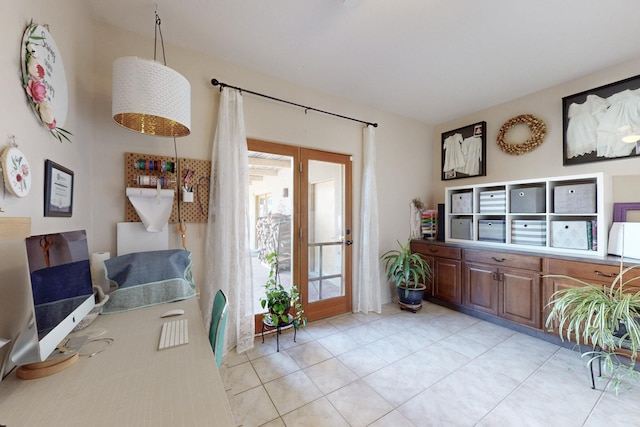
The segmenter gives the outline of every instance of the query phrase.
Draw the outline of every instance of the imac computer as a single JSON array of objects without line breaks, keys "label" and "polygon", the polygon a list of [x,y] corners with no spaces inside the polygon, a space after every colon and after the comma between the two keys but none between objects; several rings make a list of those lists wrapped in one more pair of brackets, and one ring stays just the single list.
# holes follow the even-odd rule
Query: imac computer
[{"label": "imac computer", "polygon": [[[85,230],[73,231],[31,236],[24,241],[26,245],[26,258],[27,278],[30,283],[30,300],[26,305],[30,311],[27,315],[28,321],[23,326],[12,347],[10,360],[14,365],[23,365],[70,356],[56,348],[78,324],[94,307],[95,302],[91,279],[90,264],[86,234]],[[16,318],[25,317],[24,313],[18,313]]]}]

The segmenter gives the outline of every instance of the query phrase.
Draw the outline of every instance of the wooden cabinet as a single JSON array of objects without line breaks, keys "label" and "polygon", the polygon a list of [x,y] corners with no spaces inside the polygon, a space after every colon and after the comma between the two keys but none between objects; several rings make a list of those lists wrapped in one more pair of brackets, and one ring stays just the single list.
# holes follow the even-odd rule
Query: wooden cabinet
[{"label": "wooden cabinet", "polygon": [[[559,330],[559,325],[557,321],[553,319],[547,326],[547,320],[549,316],[551,309],[549,305],[553,294],[558,291],[561,290],[584,286],[583,284],[567,278],[559,277],[545,277],[543,281],[542,303],[543,311],[542,324],[543,328],[546,332],[555,334],[556,335],[560,335]],[[563,339],[567,339],[566,327],[562,335]],[[570,340],[576,342],[575,337],[569,337]],[[598,283],[592,282],[594,285]],[[602,282],[599,283],[604,286]]]},{"label": "wooden cabinet", "polygon": [[498,280],[496,268],[491,265],[465,262],[463,269],[465,288],[465,305],[476,310],[497,316],[498,314]]},{"label": "wooden cabinet", "polygon": [[435,271],[434,272],[433,296],[438,299],[459,305],[462,304],[462,292],[461,269],[461,261],[443,258],[434,258]]},{"label": "wooden cabinet", "polygon": [[411,243],[412,251],[422,254],[429,263],[432,268],[433,276],[430,285],[430,291],[428,295],[443,301],[459,305],[462,305],[462,285],[461,262],[462,251],[460,248],[435,244],[431,244],[415,241]]},{"label": "wooden cabinet", "polygon": [[533,255],[523,255],[492,251],[465,249],[463,269],[464,273],[464,305],[470,308],[507,319],[534,328],[540,328],[541,311],[540,306],[540,282],[541,258]]},{"label": "wooden cabinet", "polygon": [[433,287],[434,278],[433,273],[435,270],[434,257],[425,255],[424,254],[420,254],[427,263],[432,273],[432,274],[426,282],[425,285],[426,287],[424,295],[424,299],[426,299],[433,296],[433,291],[434,285]]},{"label": "wooden cabinet", "polygon": [[[538,253],[518,252],[487,247],[482,249],[474,245],[464,245],[413,240],[411,244],[412,251],[422,254],[432,267],[433,278],[426,296],[463,308],[497,317],[526,326],[558,334],[557,325],[551,324],[549,328],[545,326],[550,310],[548,303],[553,293],[559,290],[585,285],[563,276],[576,278],[593,285],[610,286],[620,271],[620,265],[615,263],[615,258],[597,260],[561,257]],[[625,273],[624,280],[639,278],[625,286],[625,292],[640,292],[640,268],[634,268]]]},{"label": "wooden cabinet", "polygon": [[[554,293],[560,290],[584,286],[584,284],[566,277],[557,277],[560,276],[567,276],[578,279],[588,284],[599,286],[610,286],[615,278],[620,272],[620,265],[601,264],[587,261],[581,261],[563,260],[551,258],[546,258],[544,267],[545,275],[543,283],[542,301],[543,311],[543,325],[545,331],[559,335],[558,324],[554,321],[546,328],[546,322],[551,309],[548,305]],[[633,268],[623,275],[623,281],[635,278],[640,276],[640,269]],[[625,286],[625,292],[638,292],[637,282],[634,282],[630,285]]]},{"label": "wooden cabinet", "polygon": [[501,272],[500,301],[500,317],[531,327],[541,329],[540,285],[540,273],[536,272],[518,269],[505,269]]}]

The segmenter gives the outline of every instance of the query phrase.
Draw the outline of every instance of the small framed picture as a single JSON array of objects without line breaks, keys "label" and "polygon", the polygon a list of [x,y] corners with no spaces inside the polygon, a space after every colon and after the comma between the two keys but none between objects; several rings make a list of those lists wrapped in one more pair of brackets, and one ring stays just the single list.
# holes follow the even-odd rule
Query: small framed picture
[{"label": "small framed picture", "polygon": [[74,172],[50,160],[45,160],[45,166],[44,217],[72,217],[73,206]]},{"label": "small framed picture", "polygon": [[479,176],[486,176],[486,122],[483,121],[446,132],[442,133],[442,167],[441,178],[443,181],[448,180]]}]

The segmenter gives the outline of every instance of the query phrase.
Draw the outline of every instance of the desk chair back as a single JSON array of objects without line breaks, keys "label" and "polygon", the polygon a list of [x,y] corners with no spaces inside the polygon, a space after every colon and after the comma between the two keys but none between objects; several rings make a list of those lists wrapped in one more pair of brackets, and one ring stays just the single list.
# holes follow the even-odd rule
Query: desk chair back
[{"label": "desk chair back", "polygon": [[225,295],[220,289],[216,294],[214,300],[209,336],[209,340],[216,360],[216,365],[220,367],[224,351],[224,336],[228,311],[228,303]]}]

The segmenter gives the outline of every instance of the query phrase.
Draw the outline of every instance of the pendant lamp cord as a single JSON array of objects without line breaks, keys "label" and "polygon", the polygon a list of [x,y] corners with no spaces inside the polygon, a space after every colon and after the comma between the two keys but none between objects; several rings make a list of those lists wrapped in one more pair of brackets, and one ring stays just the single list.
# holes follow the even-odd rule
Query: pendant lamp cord
[{"label": "pendant lamp cord", "polygon": [[[187,228],[182,219],[181,214],[181,205],[182,201],[181,184],[180,182],[181,178],[177,150],[177,142],[175,136],[173,136],[177,182],[176,187],[178,222],[176,228],[182,239],[182,246],[186,251],[186,232]],[[154,48],[154,53],[153,57],[155,62],[157,51],[157,43],[158,33],[160,36],[161,46],[164,66],[166,66],[166,57],[163,37],[161,27],[161,20],[156,9],[155,14]]]},{"label": "pendant lamp cord", "polygon": [[157,39],[158,33],[160,36],[161,46],[163,58],[163,62],[165,66],[167,65],[166,60],[165,50],[162,32],[161,27],[161,19],[158,14],[156,9],[155,14],[155,19],[154,42],[154,55],[153,57],[156,61],[157,45]]},{"label": "pendant lamp cord", "polygon": [[176,225],[176,228],[182,239],[182,246],[186,251],[186,232],[187,228],[181,217],[182,192],[181,189],[181,175],[178,158],[177,151],[177,144],[176,139],[177,138],[173,137],[174,145],[175,159],[177,182],[176,186],[177,198],[177,205],[178,221]]}]

